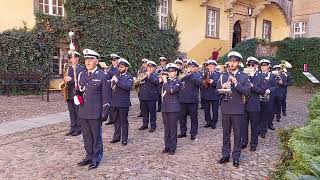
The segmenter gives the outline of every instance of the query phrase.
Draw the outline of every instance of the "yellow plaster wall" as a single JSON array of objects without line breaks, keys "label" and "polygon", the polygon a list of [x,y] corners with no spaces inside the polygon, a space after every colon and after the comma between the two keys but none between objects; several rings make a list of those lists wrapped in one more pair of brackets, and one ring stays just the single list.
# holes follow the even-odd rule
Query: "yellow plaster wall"
[{"label": "yellow plaster wall", "polygon": [[[221,9],[220,10],[220,18],[219,39],[206,38],[206,25],[207,7],[205,6],[200,6],[200,1],[196,0],[186,0],[180,1],[172,0],[172,13],[175,18],[177,18],[177,28],[180,32],[180,41],[181,43],[179,51],[187,53],[188,58],[193,58],[200,62],[206,58],[210,57],[212,52],[213,48],[218,48],[223,45],[223,50],[228,48],[227,42],[229,38],[229,24],[227,14],[224,10],[224,0],[210,1],[209,6]],[[220,54],[224,53],[220,51]]]},{"label": "yellow plaster wall", "polygon": [[27,24],[28,28],[32,28],[33,27],[35,23],[34,10],[34,0],[0,0],[0,32],[2,32],[7,29],[23,27],[23,22],[24,20]]},{"label": "yellow plaster wall", "polygon": [[284,16],[278,7],[274,4],[269,4],[271,5],[266,5],[265,9],[261,12],[257,18],[256,37],[261,38],[262,38],[262,32],[263,24],[263,20],[267,20],[272,22],[271,39],[271,41],[275,41],[282,40],[290,35],[290,28],[287,24]]}]

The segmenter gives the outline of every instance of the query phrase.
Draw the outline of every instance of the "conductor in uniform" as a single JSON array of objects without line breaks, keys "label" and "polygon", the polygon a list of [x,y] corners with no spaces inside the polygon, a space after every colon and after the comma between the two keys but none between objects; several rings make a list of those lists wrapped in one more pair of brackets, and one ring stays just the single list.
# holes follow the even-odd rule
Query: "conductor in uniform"
[{"label": "conductor in uniform", "polygon": [[[68,67],[67,71],[67,75],[64,79],[64,81],[67,85],[68,90],[67,91],[68,95],[67,96],[67,102],[69,114],[71,122],[70,129],[66,136],[77,136],[81,134],[80,122],[78,116],[78,112],[79,106],[75,104],[73,98],[75,94],[75,91],[77,91],[79,87],[78,86],[78,80],[77,80],[79,73],[85,70],[85,67],[79,64],[79,60],[80,54],[76,51],[70,51],[68,52],[69,62],[73,65]],[[76,68],[76,75],[74,75],[74,70],[73,66],[77,67]]]},{"label": "conductor in uniform", "polygon": [[[217,62],[214,60],[209,60],[205,63],[207,63],[206,72],[204,72],[202,83],[200,88],[201,90],[201,97],[202,107],[204,108],[205,116],[206,123],[205,128],[212,127],[213,130],[214,128],[215,130],[218,119],[218,115],[219,103],[220,96],[217,91],[216,87],[218,81],[220,77],[220,73],[216,70]],[[211,117],[210,109],[211,109],[212,115]],[[207,79],[204,78],[209,78]]]},{"label": "conductor in uniform", "polygon": [[128,74],[129,63],[126,59],[122,58],[120,58],[118,62],[119,62],[119,72],[113,76],[111,80],[112,86],[112,104],[111,102],[112,110],[112,116],[115,128],[115,131],[111,143],[115,143],[120,142],[121,139],[122,141],[122,145],[127,145],[128,141],[128,117],[129,107],[131,106],[130,97],[130,92],[132,88],[133,84],[133,77],[129,72]]},{"label": "conductor in uniform", "polygon": [[[112,63],[110,68],[108,68],[107,73],[110,78],[111,78],[116,74],[117,74],[119,70],[118,69],[118,61],[120,58],[120,56],[116,54],[112,54],[110,55],[111,57],[111,63]],[[108,111],[110,111],[109,114],[109,121],[105,123],[107,124],[105,125],[109,125],[114,124],[112,116],[111,109]]]},{"label": "conductor in uniform", "polygon": [[111,99],[111,86],[110,81],[105,74],[105,73],[97,68],[98,61],[100,57],[98,53],[94,51],[86,48],[83,52],[87,71],[82,71],[79,75],[79,88],[83,95],[83,102],[80,102],[79,111],[79,116],[81,124],[81,130],[83,135],[84,145],[86,153],[86,157],[82,161],[77,164],[81,166],[89,165],[89,170],[92,169],[97,168],[102,158],[103,152],[103,143],[102,138],[101,119],[108,114],[108,111],[110,107]]},{"label": "conductor in uniform", "polygon": [[258,144],[259,122],[261,109],[260,104],[260,96],[264,95],[266,90],[266,82],[264,76],[260,73],[258,72],[259,60],[254,57],[248,57],[247,60],[247,68],[251,70],[250,74],[249,75],[250,81],[251,91],[247,99],[245,110],[244,121],[242,124],[241,137],[241,149],[243,149],[247,147],[248,141],[248,128],[250,122],[251,133],[250,144],[250,151],[256,151],[256,148]]},{"label": "conductor in uniform", "polygon": [[175,153],[177,146],[177,128],[178,118],[180,110],[179,97],[179,93],[182,85],[180,81],[177,77],[178,72],[179,70],[177,65],[173,63],[170,63],[166,66],[167,74],[162,72],[160,80],[163,82],[162,95],[162,114],[164,126],[164,135],[165,147],[162,153],[167,153],[171,155],[175,154]]},{"label": "conductor in uniform", "polygon": [[240,162],[241,146],[240,147],[241,135],[241,124],[243,121],[243,116],[245,112],[245,96],[248,96],[250,91],[250,81],[248,76],[239,70],[239,65],[242,58],[241,54],[233,51],[228,54],[229,61],[228,62],[229,68],[228,72],[222,74],[218,83],[217,88],[220,89],[231,89],[231,94],[225,95],[221,103],[222,122],[223,130],[223,139],[222,158],[217,162],[222,163],[220,164],[229,162],[230,155],[231,149],[230,139],[231,129],[233,129],[234,137],[234,145],[232,153],[233,162],[233,166],[238,167]]},{"label": "conductor in uniform", "polygon": [[179,118],[180,126],[180,133],[178,136],[178,138],[186,137],[187,125],[187,116],[190,115],[191,123],[191,128],[190,132],[191,136],[191,140],[195,140],[198,132],[198,111],[199,95],[199,91],[200,85],[202,81],[202,76],[200,72],[198,72],[198,65],[196,61],[194,60],[190,60],[188,64],[188,70],[187,74],[183,77],[181,79],[182,83],[182,87],[180,92],[179,95],[179,101],[181,106],[181,110]]},{"label": "conductor in uniform", "polygon": [[154,132],[156,128],[156,103],[158,100],[158,92],[159,78],[157,74],[155,72],[157,65],[155,62],[151,61],[146,62],[147,66],[147,70],[145,73],[147,74],[147,78],[146,78],[141,82],[140,87],[139,100],[140,98],[140,105],[142,113],[143,120],[143,124],[139,129],[139,130],[143,130],[148,128],[148,124],[150,123],[150,128],[149,132]]}]

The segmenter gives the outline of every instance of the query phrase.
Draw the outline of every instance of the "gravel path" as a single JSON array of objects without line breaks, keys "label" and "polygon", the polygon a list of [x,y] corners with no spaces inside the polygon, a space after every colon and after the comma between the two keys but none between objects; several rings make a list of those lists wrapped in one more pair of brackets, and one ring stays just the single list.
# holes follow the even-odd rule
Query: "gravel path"
[{"label": "gravel path", "polygon": [[[64,135],[68,129],[68,123],[62,123],[21,132],[0,137],[0,179],[149,179],[266,179],[269,170],[274,168],[280,152],[277,143],[276,131],[269,132],[266,139],[259,139],[260,143],[256,152],[250,152],[247,148],[242,152],[241,159],[241,163],[238,169],[233,167],[231,162],[224,165],[217,164],[217,162],[221,156],[222,136],[221,122],[219,118],[219,124],[217,130],[207,129],[203,128],[204,123],[203,111],[199,109],[199,129],[198,140],[194,141],[190,141],[190,135],[183,139],[178,139],[178,147],[175,156],[163,155],[160,153],[163,148],[163,126],[160,113],[157,120],[158,126],[156,132],[152,133],[145,131],[142,132],[137,130],[142,123],[142,119],[136,117],[138,107],[132,107],[130,111],[129,144],[125,148],[120,144],[109,144],[113,131],[113,126],[103,126],[104,154],[103,159],[98,169],[90,171],[85,167],[79,167],[75,164],[84,157],[84,153],[82,137],[66,137]],[[288,98],[288,116],[282,119],[280,123],[275,122],[275,128],[286,127],[293,125],[300,125],[304,123],[307,115],[306,103],[313,95],[304,93],[302,89],[290,88]]]},{"label": "gravel path", "polygon": [[65,103],[63,102],[63,98],[61,94],[59,93],[53,93],[55,94],[50,94],[50,101],[46,103],[46,100],[42,101],[40,96],[33,95],[23,96],[0,96],[0,123],[8,121],[12,121],[16,120],[25,119],[41,116],[54,113],[67,111],[67,107]]}]

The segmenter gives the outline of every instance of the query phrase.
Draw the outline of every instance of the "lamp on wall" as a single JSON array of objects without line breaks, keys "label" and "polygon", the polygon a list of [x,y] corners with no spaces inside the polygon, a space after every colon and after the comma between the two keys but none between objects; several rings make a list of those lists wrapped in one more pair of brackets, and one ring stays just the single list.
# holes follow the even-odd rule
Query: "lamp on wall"
[{"label": "lamp on wall", "polygon": [[253,13],[253,8],[251,0],[250,1],[250,5],[248,6],[247,13],[248,11],[248,16],[250,16],[251,17]]},{"label": "lamp on wall", "polygon": [[247,11],[248,9],[248,14],[251,18],[253,11],[253,6],[251,4],[249,5]]}]

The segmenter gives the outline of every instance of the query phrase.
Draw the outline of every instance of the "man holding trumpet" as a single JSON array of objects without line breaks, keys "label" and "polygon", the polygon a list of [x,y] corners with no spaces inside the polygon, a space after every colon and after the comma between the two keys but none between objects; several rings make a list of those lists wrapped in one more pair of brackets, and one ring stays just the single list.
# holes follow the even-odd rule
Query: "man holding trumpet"
[{"label": "man holding trumpet", "polygon": [[229,162],[230,155],[231,149],[230,139],[231,129],[233,129],[234,137],[234,145],[232,153],[233,162],[233,166],[238,167],[240,162],[241,146],[240,147],[241,137],[241,124],[243,121],[243,116],[245,112],[245,96],[249,96],[251,86],[250,85],[250,81],[248,76],[239,70],[239,65],[242,58],[241,54],[233,51],[228,54],[229,62],[228,60],[229,70],[221,75],[219,80],[217,84],[217,89],[229,90],[229,94],[221,103],[222,122],[223,130],[223,139],[222,158],[218,162],[221,164]]}]

